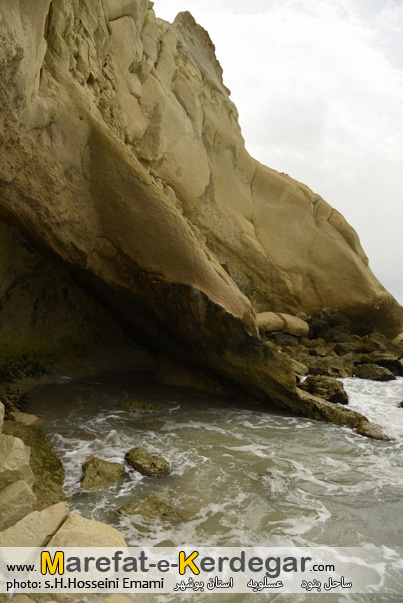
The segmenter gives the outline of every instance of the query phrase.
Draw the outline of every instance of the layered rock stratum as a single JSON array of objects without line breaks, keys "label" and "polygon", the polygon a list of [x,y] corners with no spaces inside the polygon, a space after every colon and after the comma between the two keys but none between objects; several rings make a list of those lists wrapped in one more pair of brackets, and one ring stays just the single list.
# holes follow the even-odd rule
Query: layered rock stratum
[{"label": "layered rock stratum", "polygon": [[[357,332],[378,331],[392,337],[401,331],[403,310],[372,274],[356,233],[336,210],[304,185],[257,162],[246,152],[236,109],[223,82],[222,71],[209,36],[188,12],[179,14],[172,25],[156,17],[150,0],[1,0],[0,11],[0,229],[4,234],[0,264],[3,321],[0,328],[2,346],[8,351],[11,345],[35,348],[46,323],[52,348],[60,351],[71,333],[75,342],[82,333],[95,345],[98,339],[113,339],[117,331],[153,352],[215,373],[231,387],[267,402],[273,402],[316,418],[334,420],[334,406],[312,396],[297,394],[294,373],[286,356],[275,346],[260,339],[256,314],[270,312],[287,315],[319,313],[323,307],[336,308],[347,315]],[[18,328],[18,309],[26,326]]]}]

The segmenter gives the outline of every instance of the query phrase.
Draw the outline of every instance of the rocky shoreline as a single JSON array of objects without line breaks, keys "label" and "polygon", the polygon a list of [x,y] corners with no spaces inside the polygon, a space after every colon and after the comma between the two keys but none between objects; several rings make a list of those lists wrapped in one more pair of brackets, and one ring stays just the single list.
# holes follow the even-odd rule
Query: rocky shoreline
[{"label": "rocky shoreline", "polygon": [[[340,424],[345,424],[356,429],[357,433],[375,439],[386,440],[390,439],[379,426],[372,424],[363,416],[351,411],[345,416],[345,409],[339,406],[348,404],[348,398],[338,378],[354,377],[384,382],[396,379],[396,376],[403,376],[403,339],[401,334],[391,341],[379,333],[359,334],[353,332],[351,323],[347,316],[338,310],[325,307],[318,315],[309,317],[302,313],[294,317],[282,314],[266,313],[258,316],[262,335],[269,341],[278,346],[279,350],[291,360],[297,381],[297,390],[307,392],[312,396],[321,398],[336,404],[336,410],[330,421]],[[279,317],[283,322],[283,330],[277,330]]]}]

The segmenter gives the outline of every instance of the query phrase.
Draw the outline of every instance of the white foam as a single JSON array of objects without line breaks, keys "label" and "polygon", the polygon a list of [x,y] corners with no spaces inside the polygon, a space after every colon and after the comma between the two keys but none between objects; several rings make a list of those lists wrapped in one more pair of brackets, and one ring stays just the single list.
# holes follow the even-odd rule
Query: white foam
[{"label": "white foam", "polygon": [[[67,398],[64,412],[60,407],[45,425],[66,469],[66,493],[72,497],[70,508],[87,517],[106,522],[122,530],[130,544],[258,545],[282,546],[323,544],[345,546],[364,542],[379,545],[397,538],[395,526],[402,516],[399,506],[403,493],[403,473],[398,469],[403,463],[403,441],[391,444],[375,442],[358,436],[348,429],[285,414],[241,406],[191,394],[179,400],[164,393],[153,412],[122,407],[122,402],[130,397],[126,391],[98,382],[89,383],[82,380],[58,384],[58,390],[44,389],[50,400]],[[144,477],[127,467],[124,476],[116,483],[89,493],[80,491],[81,465],[91,456],[124,464],[125,453],[133,447],[142,447],[159,453],[171,462],[172,472],[169,477],[159,480]],[[393,410],[395,433],[399,433],[403,412],[396,404],[403,398],[403,379],[385,385],[350,378],[344,382],[351,399],[350,405],[378,423],[389,421]],[[152,494],[164,496],[183,514],[183,521],[176,523],[146,520],[139,514],[133,520],[118,515],[117,508],[134,500],[140,500]],[[42,415],[53,412],[44,399]]]},{"label": "white foam", "polygon": [[349,408],[359,411],[363,414],[371,421],[379,424],[384,427],[387,434],[400,440],[403,440],[403,408],[399,408],[398,404],[403,401],[403,377],[398,377],[396,380],[387,382],[379,382],[367,380],[351,378],[342,380],[347,393],[349,397]]}]

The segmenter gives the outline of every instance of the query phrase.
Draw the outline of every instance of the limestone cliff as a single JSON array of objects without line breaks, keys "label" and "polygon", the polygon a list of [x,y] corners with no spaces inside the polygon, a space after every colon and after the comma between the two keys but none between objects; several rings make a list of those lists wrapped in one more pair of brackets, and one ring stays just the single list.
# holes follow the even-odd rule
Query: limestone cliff
[{"label": "limestone cliff", "polygon": [[237,111],[222,80],[222,72],[209,36],[188,13],[181,13],[171,25],[157,18],[149,0],[2,0],[0,7],[0,219],[20,231],[38,251],[63,263],[85,293],[96,296],[132,338],[165,355],[201,364],[245,388],[250,393],[312,415],[325,416],[327,412],[307,410],[295,396],[295,380],[287,360],[274,347],[259,341],[255,312],[317,313],[325,305],[345,311],[359,329],[377,329],[391,335],[401,331],[403,310],[372,275],[357,236],[341,215],[303,185],[258,163],[247,154],[237,119]]}]

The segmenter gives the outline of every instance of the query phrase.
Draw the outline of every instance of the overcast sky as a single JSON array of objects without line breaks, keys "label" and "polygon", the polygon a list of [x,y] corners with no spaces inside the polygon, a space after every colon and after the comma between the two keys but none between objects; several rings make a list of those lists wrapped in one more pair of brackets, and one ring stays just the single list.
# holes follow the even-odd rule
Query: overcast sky
[{"label": "overcast sky", "polygon": [[172,21],[178,12],[188,10],[209,33],[216,47],[218,58],[224,70],[224,80],[239,111],[240,123],[248,151],[261,162],[302,181],[342,213],[357,231],[375,274],[403,305],[403,0],[154,0],[157,17]]}]

